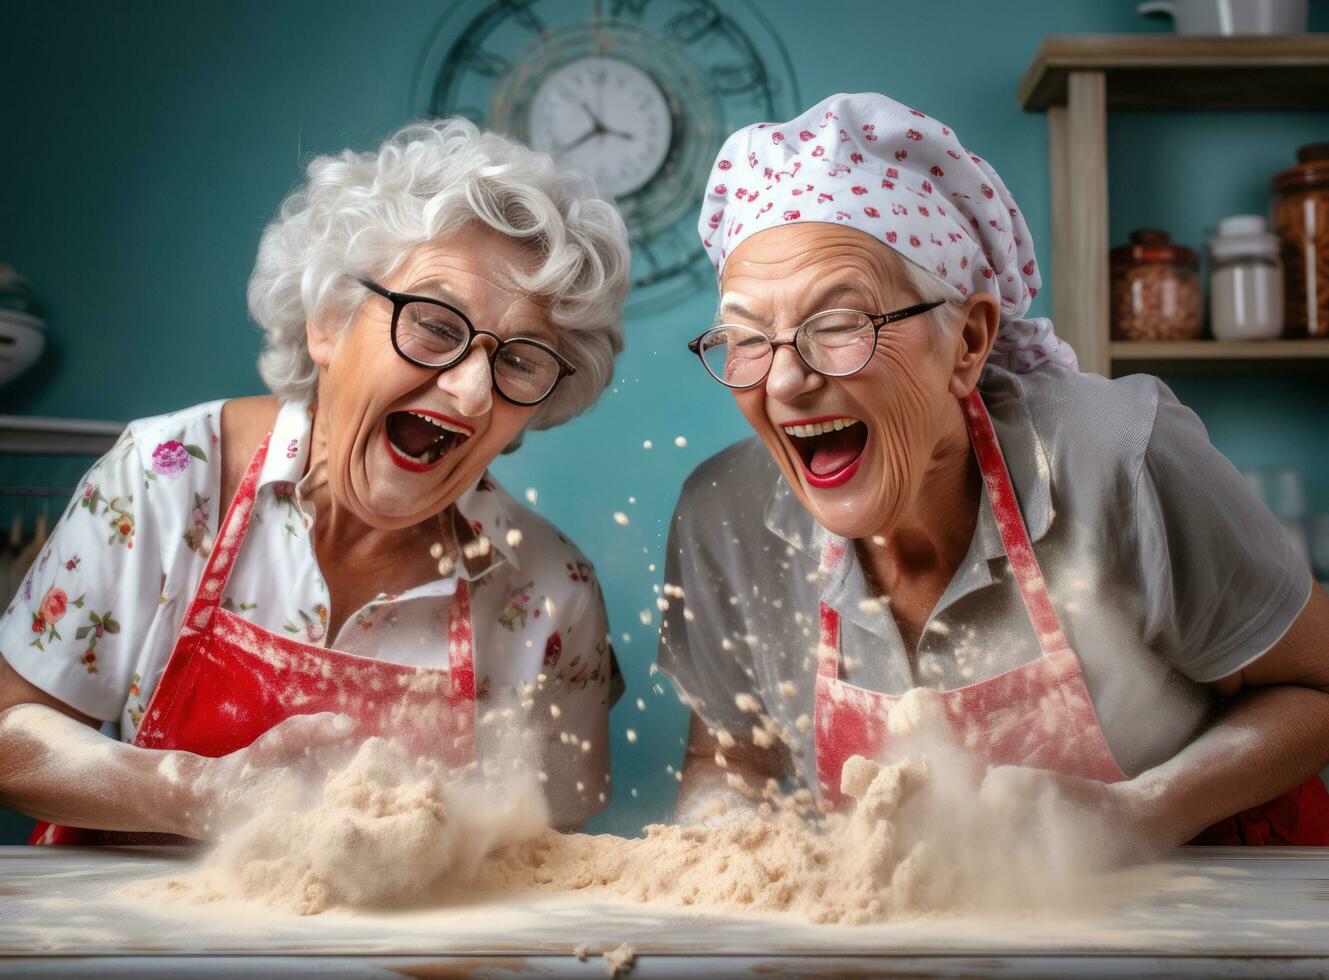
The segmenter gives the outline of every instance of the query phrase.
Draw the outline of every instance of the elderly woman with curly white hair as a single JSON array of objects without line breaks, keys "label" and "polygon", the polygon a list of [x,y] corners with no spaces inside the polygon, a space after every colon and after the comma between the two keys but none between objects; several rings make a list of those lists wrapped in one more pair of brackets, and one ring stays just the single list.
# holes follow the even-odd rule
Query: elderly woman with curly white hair
[{"label": "elderly woman with curly white hair", "polygon": [[[219,401],[132,423],[116,446],[94,466],[0,622],[0,802],[48,822],[33,839],[60,843],[131,831],[210,839],[235,818],[260,781],[328,741],[391,732],[457,768],[498,754],[486,718],[526,714],[543,722],[535,759],[556,826],[577,826],[605,805],[609,792],[607,717],[619,687],[601,595],[590,563],[559,531],[508,495],[485,469],[527,429],[554,426],[588,408],[607,384],[619,349],[629,257],[624,227],[614,207],[540,155],[459,119],[407,125],[374,152],[318,157],[263,235],[249,287],[250,310],[267,335],[259,367],[272,395]],[[93,730],[117,722],[119,742]]]}]

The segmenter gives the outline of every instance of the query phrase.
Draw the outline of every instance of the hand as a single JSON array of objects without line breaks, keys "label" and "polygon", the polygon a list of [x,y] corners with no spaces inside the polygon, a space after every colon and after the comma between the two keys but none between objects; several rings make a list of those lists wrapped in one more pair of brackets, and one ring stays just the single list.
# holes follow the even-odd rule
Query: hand
[{"label": "hand", "polygon": [[320,789],[327,769],[346,757],[356,725],[351,716],[325,712],[290,717],[260,736],[251,745],[221,757],[203,759],[199,773],[193,782],[193,798],[188,819],[188,836],[201,840],[211,840],[261,810],[279,811],[292,808]]},{"label": "hand", "polygon": [[1132,780],[1111,784],[1044,770],[1015,766],[1001,766],[988,771],[980,790],[980,802],[997,819],[1018,830],[1019,846],[1032,846],[1052,867],[1087,867],[1100,871],[1156,859],[1179,842],[1170,838],[1153,818],[1148,798]]}]

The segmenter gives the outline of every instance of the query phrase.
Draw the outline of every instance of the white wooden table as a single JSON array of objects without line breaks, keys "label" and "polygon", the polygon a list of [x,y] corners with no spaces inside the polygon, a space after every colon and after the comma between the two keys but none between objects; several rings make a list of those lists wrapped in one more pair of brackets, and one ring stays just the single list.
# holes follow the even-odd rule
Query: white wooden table
[{"label": "white wooden table", "polygon": [[[999,918],[944,918],[855,928],[815,926],[782,917],[719,917],[663,908],[524,896],[502,905],[466,905],[371,916],[326,915],[302,918],[229,903],[187,910],[127,900],[113,893],[133,881],[179,873],[189,856],[179,850],[162,848],[0,848],[0,975],[83,976],[156,975],[419,976],[607,975],[598,953],[630,941],[639,955],[631,977],[894,975],[898,976],[1329,977],[1329,851],[1291,848],[1189,848],[1160,868],[1134,872],[1112,885],[1112,900],[1095,897],[1083,909]],[[571,953],[580,942],[590,945],[593,956],[582,964]]]}]

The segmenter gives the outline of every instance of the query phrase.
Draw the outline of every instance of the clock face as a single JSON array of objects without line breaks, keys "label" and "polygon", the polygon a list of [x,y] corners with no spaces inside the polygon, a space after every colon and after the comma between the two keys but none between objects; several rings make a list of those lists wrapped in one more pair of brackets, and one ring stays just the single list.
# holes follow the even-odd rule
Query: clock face
[{"label": "clock face", "polygon": [[736,128],[757,121],[789,118],[802,108],[791,59],[754,0],[452,0],[419,60],[410,111],[439,117],[459,115],[548,153],[562,166],[590,176],[602,194],[613,198],[629,232],[632,256],[630,311],[667,308],[677,299],[714,289],[714,272],[697,238],[698,211],[711,165],[724,138]]},{"label": "clock face", "polygon": [[571,61],[547,75],[537,88],[529,112],[527,126],[529,144],[535,149],[549,153],[558,163],[592,177],[601,193],[619,198],[639,190],[659,171],[669,152],[672,126],[668,104],[657,83],[639,67],[617,58],[590,57]]}]

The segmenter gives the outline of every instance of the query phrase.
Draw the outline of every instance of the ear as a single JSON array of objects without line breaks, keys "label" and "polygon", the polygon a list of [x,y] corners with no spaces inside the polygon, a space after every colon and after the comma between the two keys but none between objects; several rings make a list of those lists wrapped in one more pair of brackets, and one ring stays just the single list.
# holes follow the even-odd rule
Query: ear
[{"label": "ear", "polygon": [[985,292],[971,296],[965,305],[962,322],[955,339],[953,369],[948,389],[958,399],[963,400],[975,388],[996,339],[1000,321],[1000,306],[996,298]]},{"label": "ear", "polygon": [[307,349],[310,356],[315,365],[326,370],[330,365],[331,359],[337,345],[337,335],[329,332],[320,324],[312,320],[306,320]]}]

